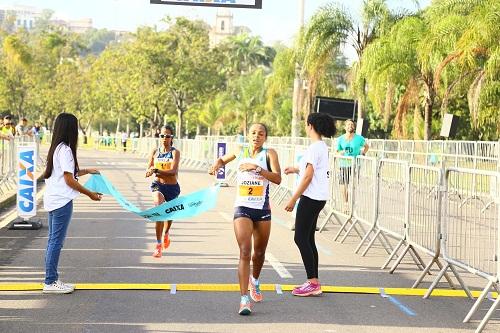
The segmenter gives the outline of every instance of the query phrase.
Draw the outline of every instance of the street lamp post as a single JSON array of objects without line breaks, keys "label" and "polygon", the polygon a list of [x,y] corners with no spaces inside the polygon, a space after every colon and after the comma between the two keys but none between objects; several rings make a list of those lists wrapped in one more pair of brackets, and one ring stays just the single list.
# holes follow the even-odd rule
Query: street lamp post
[{"label": "street lamp post", "polygon": [[[303,89],[303,82],[301,76],[301,67],[299,63],[295,63],[295,75],[293,91],[292,121],[291,128],[291,136],[295,138],[299,136],[299,124],[301,107],[302,103]],[[298,0],[299,8],[299,34],[304,25],[304,6],[305,0]]]}]

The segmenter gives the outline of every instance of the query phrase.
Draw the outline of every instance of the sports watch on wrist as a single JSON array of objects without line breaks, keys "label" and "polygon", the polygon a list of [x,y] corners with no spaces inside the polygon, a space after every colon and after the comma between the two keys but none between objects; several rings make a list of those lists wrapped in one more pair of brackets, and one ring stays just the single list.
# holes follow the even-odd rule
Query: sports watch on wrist
[{"label": "sports watch on wrist", "polygon": [[263,169],[259,166],[257,166],[256,170],[255,168],[255,173],[258,174],[260,174],[262,170]]}]

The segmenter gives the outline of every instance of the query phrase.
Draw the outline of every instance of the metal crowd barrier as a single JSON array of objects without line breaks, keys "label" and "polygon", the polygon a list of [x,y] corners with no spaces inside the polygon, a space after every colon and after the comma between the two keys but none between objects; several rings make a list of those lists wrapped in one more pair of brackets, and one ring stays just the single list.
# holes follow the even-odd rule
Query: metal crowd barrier
[{"label": "metal crowd barrier", "polygon": [[[445,191],[442,197],[443,203],[443,238],[442,242],[443,252],[443,258],[447,262],[435,279],[426,296],[430,295],[446,271],[450,269],[457,275],[456,267],[486,279],[488,283],[463,321],[468,322],[492,289],[500,293],[500,266],[499,262],[500,240],[500,202],[498,190],[500,185],[500,177],[499,173],[484,171],[478,171],[456,168],[447,168],[445,175]],[[475,332],[481,332],[500,303],[500,294],[493,303]],[[461,281],[463,289],[468,293],[468,287]]]}]

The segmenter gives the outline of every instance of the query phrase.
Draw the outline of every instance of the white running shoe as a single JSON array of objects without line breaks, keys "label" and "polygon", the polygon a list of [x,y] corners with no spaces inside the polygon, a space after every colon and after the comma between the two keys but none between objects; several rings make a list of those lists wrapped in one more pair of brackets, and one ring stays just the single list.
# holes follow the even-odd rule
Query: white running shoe
[{"label": "white running shoe", "polygon": [[47,285],[48,284],[44,284],[43,289],[43,293],[62,294],[72,293],[74,290],[74,286],[72,285],[66,284],[62,282],[59,279],[51,284]]}]

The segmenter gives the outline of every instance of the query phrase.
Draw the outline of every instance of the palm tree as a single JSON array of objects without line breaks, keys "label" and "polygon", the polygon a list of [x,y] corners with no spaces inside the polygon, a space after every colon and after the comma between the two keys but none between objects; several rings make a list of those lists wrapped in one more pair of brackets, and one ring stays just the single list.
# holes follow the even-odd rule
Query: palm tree
[{"label": "palm tree", "polygon": [[[352,68],[352,89],[358,101],[358,118],[363,118],[365,114],[366,82],[360,71],[362,58],[367,47],[379,36],[388,30],[390,26],[403,15],[391,13],[386,4],[386,0],[363,0],[361,25],[357,25],[344,8],[340,7],[336,4],[329,4],[320,8],[306,28],[300,40],[298,47],[297,58],[303,63],[303,72],[313,87],[315,82],[323,75],[327,64],[332,61],[343,44],[348,44],[354,48],[359,58]],[[314,89],[310,89],[310,96],[314,96]]]},{"label": "palm tree", "polygon": [[499,112],[500,98],[499,90],[500,84],[500,38],[498,34],[498,25],[500,14],[500,2],[493,0],[469,0],[465,1],[451,0],[436,3],[429,12],[429,16],[435,19],[441,19],[451,16],[460,16],[460,24],[456,24],[461,28],[456,34],[448,35],[448,39],[452,41],[454,45],[453,51],[448,54],[439,64],[434,80],[437,88],[444,86],[445,90],[443,101],[443,112],[447,107],[447,102],[453,90],[457,89],[462,83],[467,82],[469,86],[468,93],[469,111],[471,115],[473,129],[482,128],[481,133],[487,137],[485,125],[494,131],[492,138],[497,137],[500,133]]},{"label": "palm tree", "polygon": [[256,36],[251,36],[245,33],[239,35],[233,36],[227,39],[225,43],[221,47],[226,50],[229,57],[229,67],[233,75],[238,75],[251,72],[258,67],[263,66],[261,67],[269,68],[276,54],[273,48],[264,45],[264,44],[260,38]]}]

